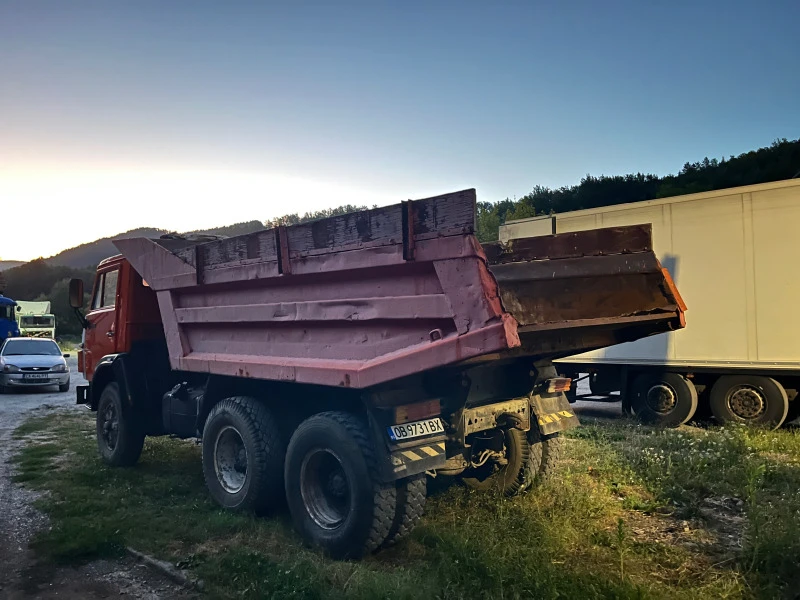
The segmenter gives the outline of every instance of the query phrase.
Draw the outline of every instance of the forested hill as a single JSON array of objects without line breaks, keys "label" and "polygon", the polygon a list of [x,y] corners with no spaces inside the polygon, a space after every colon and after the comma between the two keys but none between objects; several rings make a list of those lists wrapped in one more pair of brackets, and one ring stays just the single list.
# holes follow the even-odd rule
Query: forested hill
[{"label": "forested hill", "polygon": [[[88,267],[95,267],[101,260],[119,253],[113,244],[113,240],[137,237],[157,238],[166,233],[166,230],[151,228],[138,228],[111,237],[103,238],[65,250],[54,256],[45,260],[48,264],[54,266],[66,266],[78,269]],[[263,229],[265,225],[259,221],[251,221],[190,233],[204,233],[227,236],[240,235]]]},{"label": "forested hill", "polygon": [[499,225],[508,220],[523,218],[554,212],[558,213],[700,192],[800,177],[800,139],[792,141],[781,139],[767,147],[722,159],[709,159],[685,164],[678,174],[660,177],[655,175],[641,173],[612,176],[586,176],[576,185],[553,189],[536,185],[531,192],[515,201],[508,199],[496,203],[480,202],[478,208],[477,231],[480,241],[492,241],[497,239]]}]

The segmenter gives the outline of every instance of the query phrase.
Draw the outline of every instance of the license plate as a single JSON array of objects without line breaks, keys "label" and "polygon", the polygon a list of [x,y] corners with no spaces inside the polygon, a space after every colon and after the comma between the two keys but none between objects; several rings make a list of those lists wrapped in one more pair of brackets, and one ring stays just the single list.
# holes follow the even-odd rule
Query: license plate
[{"label": "license plate", "polygon": [[23,377],[24,380],[44,380],[48,379],[48,375],[44,373],[40,373],[42,374],[24,374]]},{"label": "license plate", "polygon": [[391,440],[396,441],[400,441],[432,434],[443,433],[444,429],[442,422],[440,418],[432,418],[404,424],[400,425],[393,425],[387,428]]}]

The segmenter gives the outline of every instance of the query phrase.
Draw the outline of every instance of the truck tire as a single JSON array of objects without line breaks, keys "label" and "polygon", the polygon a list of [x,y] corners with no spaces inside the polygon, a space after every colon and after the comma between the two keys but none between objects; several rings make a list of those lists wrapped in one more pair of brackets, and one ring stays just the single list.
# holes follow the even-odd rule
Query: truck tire
[{"label": "truck tire", "polygon": [[348,413],[331,411],[314,415],[303,422],[294,433],[289,443],[285,465],[286,497],[295,528],[307,543],[321,549],[333,559],[357,559],[377,549],[386,539],[395,521],[397,501],[397,488],[395,482],[384,483],[380,481],[376,455],[367,425],[361,417]]},{"label": "truck tire", "polygon": [[564,438],[557,433],[542,436],[538,429],[532,428],[528,433],[528,439],[530,447],[530,452],[527,470],[525,476],[526,488],[535,483],[542,483],[552,478],[561,460],[564,446]]},{"label": "truck tire", "polygon": [[786,419],[783,423],[791,423],[800,416],[800,397],[796,397],[789,402],[789,407]]},{"label": "truck tire", "polygon": [[643,423],[663,427],[676,427],[689,421],[695,413],[698,403],[698,396],[697,391],[693,383],[678,373],[645,373],[638,376],[633,382],[630,388],[631,404],[637,418]]},{"label": "truck tire", "polygon": [[710,395],[710,405],[714,417],[722,423],[735,422],[778,428],[786,419],[789,407],[788,397],[786,391],[781,384],[772,378],[761,376],[739,375],[735,376],[722,376],[713,384]]},{"label": "truck tire", "polygon": [[202,440],[202,460],[204,477],[210,493],[216,502],[225,508],[262,514],[273,508],[283,496],[283,468],[286,446],[277,422],[268,408],[256,399],[248,397],[233,397],[221,401],[212,408],[205,423]]},{"label": "truck tire", "polygon": [[427,491],[427,478],[425,474],[421,474],[396,481],[396,507],[394,519],[383,545],[384,548],[393,545],[410,533],[424,514]]},{"label": "truck tire", "polygon": [[477,468],[469,468],[462,477],[462,481],[469,487],[481,491],[496,490],[500,491],[507,497],[515,496],[526,488],[525,470],[530,458],[530,447],[524,431],[514,428],[509,428],[504,430],[507,464],[498,469],[492,462]]},{"label": "truck tire", "polygon": [[140,421],[128,406],[123,404],[117,382],[110,382],[103,390],[99,399],[96,417],[96,434],[99,452],[103,461],[112,466],[125,467],[134,465],[139,459],[143,446],[145,435]]}]

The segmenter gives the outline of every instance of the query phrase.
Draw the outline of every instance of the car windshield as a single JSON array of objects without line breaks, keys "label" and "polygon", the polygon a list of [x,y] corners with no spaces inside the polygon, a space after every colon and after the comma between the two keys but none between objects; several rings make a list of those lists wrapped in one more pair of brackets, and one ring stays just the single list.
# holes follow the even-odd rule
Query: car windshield
[{"label": "car windshield", "polygon": [[23,340],[8,340],[4,346],[2,352],[2,356],[25,355],[36,355],[57,356],[61,355],[61,351],[56,343],[51,341]]}]

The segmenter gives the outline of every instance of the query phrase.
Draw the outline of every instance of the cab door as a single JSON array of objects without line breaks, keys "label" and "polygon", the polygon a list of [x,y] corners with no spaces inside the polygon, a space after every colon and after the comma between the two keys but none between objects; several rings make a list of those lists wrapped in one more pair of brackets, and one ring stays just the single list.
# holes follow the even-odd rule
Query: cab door
[{"label": "cab door", "polygon": [[95,281],[90,311],[85,317],[90,325],[85,331],[84,352],[84,359],[85,377],[91,381],[97,363],[102,357],[117,352],[117,305],[120,277],[120,263],[104,267],[98,271]]}]

